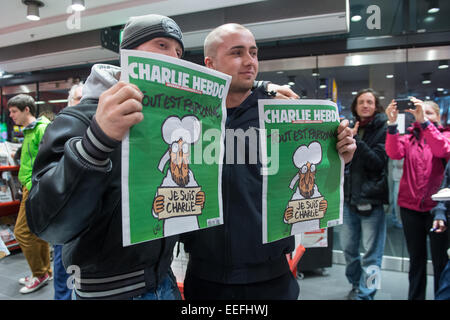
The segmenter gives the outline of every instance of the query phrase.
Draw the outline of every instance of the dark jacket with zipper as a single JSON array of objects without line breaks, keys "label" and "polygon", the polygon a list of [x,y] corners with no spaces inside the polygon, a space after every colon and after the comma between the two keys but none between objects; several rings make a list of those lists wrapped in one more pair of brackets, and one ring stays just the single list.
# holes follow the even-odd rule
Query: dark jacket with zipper
[{"label": "dark jacket with zipper", "polygon": [[364,127],[364,133],[361,139],[359,134],[355,136],[357,147],[352,162],[345,167],[344,191],[345,201],[351,205],[359,205],[368,204],[375,205],[388,204],[389,198],[387,176],[387,170],[388,158],[385,149],[385,144],[387,125],[387,116],[383,113],[378,113],[371,122]]},{"label": "dark jacket with zipper", "polygon": [[[142,294],[156,287],[162,278],[168,274],[177,237],[171,237],[124,247],[122,243],[121,188],[121,145],[117,145],[108,155],[104,164],[98,164],[88,157],[83,147],[87,132],[94,125],[92,120],[97,108],[98,100],[93,98],[118,81],[109,73],[120,71],[117,67],[104,65],[94,69],[83,90],[83,101],[78,105],[63,109],[49,126],[43,138],[33,169],[33,185],[26,205],[28,223],[31,230],[41,238],[53,244],[63,244],[63,263],[66,268],[73,266],[70,270],[79,270],[80,274],[75,273],[74,278],[80,277],[80,288],[76,289],[77,299],[125,299]],[[96,93],[89,91],[92,84]]]},{"label": "dark jacket with zipper", "polygon": [[[230,284],[244,284],[264,281],[275,278],[290,271],[285,254],[292,252],[295,248],[294,238],[291,237],[267,244],[262,244],[262,179],[258,145],[259,133],[258,99],[270,99],[262,86],[254,90],[248,98],[227,117],[226,129],[241,130],[254,138],[246,139],[234,138],[234,157],[225,153],[222,177],[222,188],[224,224],[219,226],[206,229],[186,234],[182,237],[185,245],[185,250],[190,253],[187,273],[191,273],[198,278],[219,283]],[[245,158],[239,153],[238,144],[245,145]],[[225,145],[230,143],[228,133]],[[229,158],[234,159],[231,164]],[[256,158],[256,162],[251,160]]]}]

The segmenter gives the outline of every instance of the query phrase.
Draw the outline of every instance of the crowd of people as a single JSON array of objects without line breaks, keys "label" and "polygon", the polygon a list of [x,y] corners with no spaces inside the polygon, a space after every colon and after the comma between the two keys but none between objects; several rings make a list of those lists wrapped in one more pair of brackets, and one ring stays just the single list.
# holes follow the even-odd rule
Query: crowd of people
[{"label": "crowd of people", "polygon": [[[21,102],[15,97],[8,102],[10,116],[16,124],[24,126],[26,149],[33,152],[22,152],[19,177],[23,185],[23,196],[15,233],[33,274],[20,280],[23,286],[20,293],[29,293],[39,289],[54,277],[55,299],[181,299],[171,267],[173,248],[181,240],[190,256],[184,286],[185,299],[298,299],[300,288],[290,269],[285,256],[296,248],[293,237],[262,245],[261,218],[262,175],[256,173],[261,163],[242,165],[224,164],[223,185],[233,186],[223,190],[224,225],[212,228],[163,238],[126,247],[122,246],[121,167],[121,143],[130,127],[142,121],[142,93],[137,86],[119,80],[120,67],[98,63],[84,83],[71,89],[68,101],[71,107],[63,109],[51,123],[44,117],[34,118],[34,101]],[[357,94],[351,108],[356,123],[353,127],[344,119],[337,129],[337,150],[345,162],[344,197],[344,218],[340,238],[346,261],[346,276],[352,286],[348,299],[373,299],[377,289],[369,283],[371,265],[381,268],[386,233],[386,220],[384,206],[390,203],[388,160],[404,160],[397,201],[411,263],[409,274],[409,299],[425,299],[426,236],[430,237],[435,279],[435,293],[439,288],[439,277],[447,262],[448,233],[445,207],[437,207],[431,196],[439,190],[450,153],[450,137],[439,123],[439,107],[429,102],[411,98],[415,108],[408,110],[417,120],[406,135],[397,133],[397,111],[394,99],[384,111],[376,91],[366,88]],[[258,49],[253,34],[241,25],[232,23],[219,26],[206,37],[204,46],[205,66],[232,76],[227,99],[227,128],[246,130],[250,127],[259,128],[258,99],[281,98],[299,98],[290,88],[256,80],[258,73]],[[167,17],[153,14],[131,18],[125,26],[121,48],[158,53],[181,59],[185,50],[182,33],[176,22]],[[78,265],[82,273],[73,289],[67,287],[67,274],[64,266]],[[50,267],[48,242],[54,246],[54,271]],[[241,183],[242,179],[253,180],[253,190]],[[359,251],[361,242],[365,251],[362,258]]]}]

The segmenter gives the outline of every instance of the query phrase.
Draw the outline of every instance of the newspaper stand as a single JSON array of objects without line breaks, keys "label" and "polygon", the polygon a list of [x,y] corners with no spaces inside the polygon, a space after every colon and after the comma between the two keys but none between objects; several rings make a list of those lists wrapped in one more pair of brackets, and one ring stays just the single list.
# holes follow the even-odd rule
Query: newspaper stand
[{"label": "newspaper stand", "polygon": [[[18,200],[12,200],[14,201],[4,202],[0,202],[0,217],[8,216],[17,214],[19,210],[20,205],[20,201]],[[6,171],[14,172],[18,172],[20,167],[21,166],[0,166],[0,173]],[[12,250],[19,249],[19,245],[16,240],[12,240],[12,241],[5,243],[8,249],[8,250]]]}]

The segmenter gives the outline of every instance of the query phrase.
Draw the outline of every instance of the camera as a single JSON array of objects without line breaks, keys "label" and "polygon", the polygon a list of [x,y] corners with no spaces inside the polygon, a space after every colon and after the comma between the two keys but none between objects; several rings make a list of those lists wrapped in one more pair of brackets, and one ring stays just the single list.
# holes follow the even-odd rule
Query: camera
[{"label": "camera", "polygon": [[415,109],[415,106],[413,102],[408,98],[404,99],[397,99],[395,100],[397,104],[397,109],[399,112],[403,112],[408,109]]}]

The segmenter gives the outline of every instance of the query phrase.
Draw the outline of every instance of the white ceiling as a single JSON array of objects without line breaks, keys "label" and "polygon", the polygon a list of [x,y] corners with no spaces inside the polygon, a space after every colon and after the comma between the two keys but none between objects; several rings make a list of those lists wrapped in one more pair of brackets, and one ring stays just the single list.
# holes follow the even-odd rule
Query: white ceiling
[{"label": "white ceiling", "polygon": [[[41,40],[125,24],[129,17],[152,13],[156,13],[169,16],[184,15],[204,11],[266,1],[267,0],[85,0],[87,9],[79,14],[78,25],[75,13],[70,11],[71,0],[41,0],[45,5],[39,9],[41,18],[38,22],[26,20],[26,7],[21,0],[0,0],[0,12],[5,12],[0,19],[0,48]],[[344,10],[323,14],[319,8],[314,15],[268,21],[261,17],[261,22],[243,24],[254,33],[256,40],[273,40],[284,39],[302,36],[348,32],[348,16]],[[114,60],[118,58],[118,54],[109,50],[102,48],[99,42],[97,46],[78,48],[74,50],[54,50],[46,54],[34,55],[27,55],[22,52],[16,56],[12,55],[0,62],[0,72],[15,73],[48,69],[67,66]],[[198,30],[184,33],[185,49],[201,48],[203,44],[203,40],[210,30]],[[297,9],[303,11],[300,4]]]},{"label": "white ceiling", "polygon": [[64,35],[124,24],[129,17],[139,15],[154,13],[170,16],[190,13],[262,1],[264,0],[149,0],[85,0],[87,9],[81,12],[80,28],[74,28],[74,23],[68,26],[67,22],[74,13],[68,11],[72,0],[42,0],[45,5],[39,9],[41,18],[38,22],[26,20],[26,7],[21,0],[1,0],[0,39],[0,48],[27,42],[51,38]]}]

